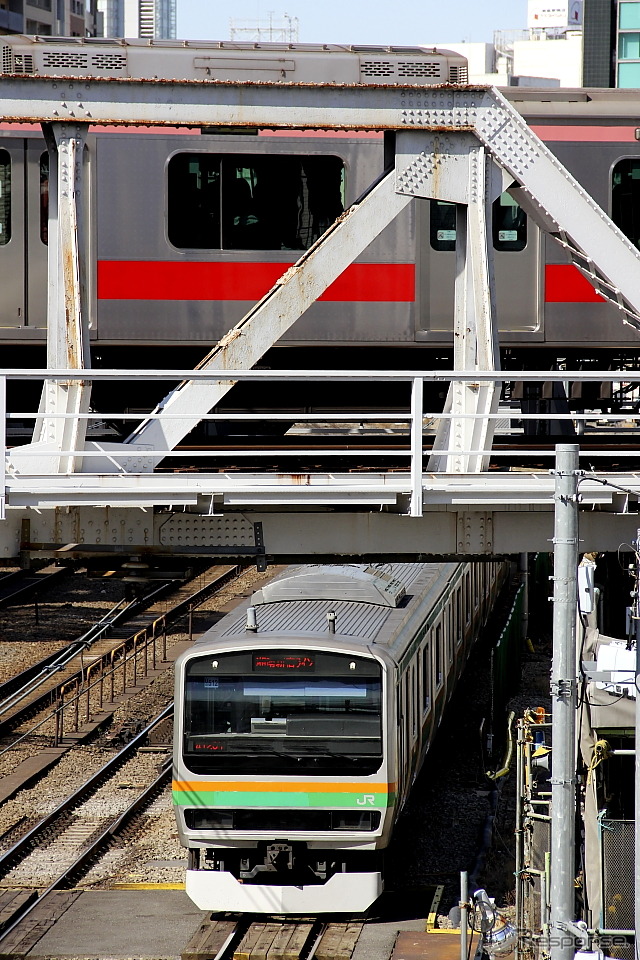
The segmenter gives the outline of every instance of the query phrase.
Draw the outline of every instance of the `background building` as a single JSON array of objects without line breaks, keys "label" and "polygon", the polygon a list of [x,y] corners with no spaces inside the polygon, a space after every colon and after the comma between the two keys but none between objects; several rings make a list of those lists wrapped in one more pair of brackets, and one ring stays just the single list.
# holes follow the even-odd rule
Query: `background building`
[{"label": "background building", "polygon": [[98,28],[98,19],[97,0],[0,0],[0,34],[15,33],[36,34],[44,36],[95,36]]},{"label": "background building", "polygon": [[615,86],[625,88],[640,88],[640,0],[585,0],[584,21],[585,36],[584,41],[584,86]]},{"label": "background building", "polygon": [[495,31],[493,43],[443,43],[438,46],[454,50],[468,58],[470,82],[492,84],[500,86],[515,85],[577,87],[582,85],[583,38],[582,32],[583,0],[528,0],[528,26],[526,30]]},{"label": "background building", "polygon": [[176,39],[176,10],[177,0],[97,0],[99,10],[102,15],[102,36],[111,37],[162,39]]}]

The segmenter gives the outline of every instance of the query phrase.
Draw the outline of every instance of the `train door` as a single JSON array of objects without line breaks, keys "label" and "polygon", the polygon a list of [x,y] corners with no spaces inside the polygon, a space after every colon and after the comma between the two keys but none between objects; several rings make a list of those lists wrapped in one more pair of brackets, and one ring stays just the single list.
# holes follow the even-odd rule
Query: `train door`
[{"label": "train door", "polygon": [[27,275],[26,279],[27,299],[27,310],[26,323],[31,330],[46,330],[47,322],[48,255],[48,210],[49,158],[44,142],[38,139],[27,141],[26,158],[27,181],[26,186],[26,219],[28,226],[28,234],[26,240],[26,251]]},{"label": "train door", "polygon": [[[494,251],[497,320],[500,334],[511,334],[507,339],[511,342],[543,339],[542,318],[541,247],[539,231],[507,192],[494,202],[491,214],[491,235]],[[431,199],[418,205],[417,228],[420,265],[419,272],[420,297],[423,308],[417,322],[416,339],[432,339],[434,334],[451,335],[453,326],[456,234],[456,204]]]},{"label": "train door", "polygon": [[24,268],[25,256],[24,207],[24,141],[20,139],[0,139],[0,273],[2,292],[0,315],[0,338],[11,337],[25,324],[25,273]]}]

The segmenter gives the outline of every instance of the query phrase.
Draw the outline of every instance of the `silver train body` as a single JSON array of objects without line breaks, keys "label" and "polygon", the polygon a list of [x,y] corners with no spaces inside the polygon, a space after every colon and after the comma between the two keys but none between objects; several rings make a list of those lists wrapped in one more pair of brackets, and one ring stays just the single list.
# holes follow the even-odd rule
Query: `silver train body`
[{"label": "silver train body", "polygon": [[[87,159],[93,176],[88,203],[88,311],[95,365],[164,365],[183,364],[200,359],[348,205],[378,177],[384,166],[384,135],[309,131],[210,132],[183,128],[172,130],[95,128],[88,138]],[[297,348],[302,366],[363,367],[388,364],[388,347],[396,348],[395,364],[428,366],[450,357],[455,269],[455,209],[450,205],[419,199],[398,216],[293,327],[278,347]],[[0,60],[4,74],[165,77],[430,84],[466,80],[466,63],[460,55],[423,48],[366,48],[302,45],[183,44],[1,37]],[[498,318],[505,366],[552,367],[561,357],[574,359],[637,350],[637,337],[565,259],[565,254],[505,195],[496,202],[493,213]],[[0,123],[0,343],[27,349],[4,354],[21,366],[46,341],[47,157],[40,132]],[[575,176],[636,242],[640,144],[635,138],[635,106],[623,91],[536,91],[510,87],[506,92]],[[299,358],[280,355],[264,362],[287,368]],[[433,352],[418,359],[416,348]]]},{"label": "silver train body", "polygon": [[173,796],[181,843],[189,849],[187,892],[201,910],[301,914],[366,911],[383,890],[383,854],[475,640],[490,611],[507,569],[507,563],[492,562],[479,564],[421,563],[372,566],[304,566],[288,568],[209,630],[178,659],[176,671]]}]

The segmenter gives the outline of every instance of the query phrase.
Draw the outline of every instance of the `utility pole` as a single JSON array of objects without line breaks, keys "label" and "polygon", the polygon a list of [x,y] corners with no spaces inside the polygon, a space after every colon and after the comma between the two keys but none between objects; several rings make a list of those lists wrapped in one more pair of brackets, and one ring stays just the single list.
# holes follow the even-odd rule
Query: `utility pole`
[{"label": "utility pole", "polygon": [[553,598],[553,656],[551,686],[552,706],[552,773],[550,919],[550,960],[572,960],[577,946],[565,925],[573,923],[575,912],[575,818],[576,760],[575,753],[577,690],[576,643],[578,537],[578,509],[579,445],[559,443],[556,447]]},{"label": "utility pole", "polygon": [[640,960],[640,752],[638,744],[638,732],[640,728],[640,529],[638,529],[635,543],[636,569],[635,595],[633,601],[633,608],[635,619],[635,635],[636,653],[635,676],[635,793],[634,840],[635,844],[634,863],[634,911],[635,919],[634,954],[635,960]]}]

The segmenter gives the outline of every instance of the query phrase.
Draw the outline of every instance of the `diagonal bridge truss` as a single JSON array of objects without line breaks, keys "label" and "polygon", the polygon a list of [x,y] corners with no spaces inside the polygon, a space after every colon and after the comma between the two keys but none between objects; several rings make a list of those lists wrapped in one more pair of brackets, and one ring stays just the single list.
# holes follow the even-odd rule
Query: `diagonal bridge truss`
[{"label": "diagonal bridge truss", "polygon": [[[258,522],[273,525],[277,514],[287,530],[312,525],[309,508],[347,508],[361,516],[338,550],[351,555],[380,552],[403,553],[407,528],[390,536],[391,522],[406,514],[416,520],[416,543],[430,539],[433,553],[511,552],[527,535],[530,549],[548,532],[534,512],[551,513],[552,500],[542,477],[533,475],[523,482],[486,473],[498,411],[501,378],[495,306],[492,244],[487,240],[487,210],[506,189],[538,224],[568,250],[574,263],[603,297],[618,306],[620,321],[640,330],[640,254],[494,87],[364,87],[359,85],[54,79],[9,76],[0,80],[0,115],[7,121],[36,121],[42,123],[51,159],[47,370],[29,372],[43,381],[42,398],[32,444],[11,450],[5,459],[5,555],[15,549],[19,520],[42,524],[41,536],[29,539],[44,546],[87,542],[87,517],[114,546],[162,547],[153,519],[132,540],[130,510],[188,510],[182,530],[199,528],[201,538],[215,540],[233,510],[271,511]],[[89,186],[82,152],[90,123],[384,130],[391,147],[388,169],[203,359],[194,372],[180,371],[180,382],[122,444],[96,444],[86,440],[92,381],[105,373],[90,370],[84,282],[86,246],[83,230]],[[425,474],[422,459],[423,372],[394,376],[412,380],[410,475],[401,481],[383,473],[353,482],[338,474],[306,479],[255,477],[229,478],[158,474],[156,468],[242,377],[247,377],[263,355],[413,199],[438,198],[458,205],[454,323],[454,371],[438,375],[450,384]],[[593,503],[616,514],[621,502],[593,483]],[[124,510],[127,535],[113,534],[103,511]],[[274,539],[280,553],[305,553],[291,532]],[[317,531],[307,539],[310,553],[328,551]],[[593,522],[594,545],[601,550],[608,535]],[[55,521],[35,521],[32,510],[55,511]],[[628,474],[625,489],[640,491],[640,479]],[[511,520],[514,513],[535,515],[531,523]],[[375,519],[372,509],[385,511],[386,520]],[[318,530],[324,514],[313,514]],[[221,505],[226,517],[214,516]]]}]

